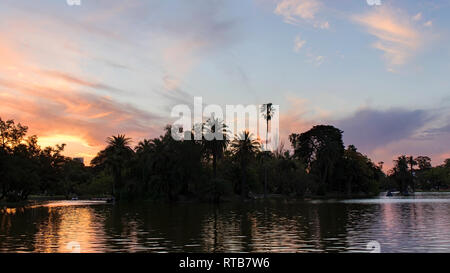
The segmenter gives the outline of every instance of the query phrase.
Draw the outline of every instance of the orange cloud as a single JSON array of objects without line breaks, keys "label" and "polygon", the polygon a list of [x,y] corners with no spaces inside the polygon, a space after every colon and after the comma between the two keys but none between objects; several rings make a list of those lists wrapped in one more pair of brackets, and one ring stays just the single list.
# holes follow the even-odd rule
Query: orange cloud
[{"label": "orange cloud", "polygon": [[275,9],[275,14],[282,15],[287,23],[298,23],[298,18],[307,19],[314,19],[316,14],[320,8],[320,3],[316,0],[281,0],[277,5]]},{"label": "orange cloud", "polygon": [[316,18],[317,13],[321,10],[323,5],[320,1],[316,0],[281,0],[277,2],[276,7],[274,11],[275,14],[283,17],[284,22],[291,24],[296,25],[303,21],[313,25],[313,27],[323,29],[329,29],[330,25],[328,21],[323,21]]},{"label": "orange cloud", "polygon": [[[6,92],[0,93],[0,116],[5,119],[13,119],[29,126],[31,134],[36,134],[41,137],[40,144],[44,146],[60,143],[66,143],[72,157],[80,153],[95,154],[104,144],[104,140],[108,136],[120,133],[124,133],[136,139],[157,135],[164,123],[158,117],[129,105],[117,102],[109,98],[80,92],[76,93],[67,92],[35,87],[25,87],[17,85],[14,91],[10,89]],[[71,149],[73,145],[78,146],[78,150]]]},{"label": "orange cloud", "polygon": [[[45,146],[66,143],[66,155],[76,157],[81,156],[86,157],[86,163],[103,147],[107,136],[125,132],[130,137],[137,139],[145,137],[156,136],[164,126],[164,122],[160,117],[129,104],[118,102],[114,98],[97,94],[98,90],[115,91],[121,91],[111,86],[95,81],[84,79],[63,71],[43,69],[44,65],[36,60],[40,58],[26,50],[22,50],[21,45],[12,37],[4,36],[0,41],[0,118],[5,119],[12,119],[30,127],[29,133],[38,135],[40,145]],[[78,63],[72,63],[73,70],[77,71]]]},{"label": "orange cloud", "polygon": [[36,72],[42,75],[50,76],[51,77],[58,80],[64,81],[70,84],[74,84],[91,88],[105,90],[115,93],[126,93],[123,90],[98,82],[91,81],[74,76],[60,71],[48,70],[38,70]]},{"label": "orange cloud", "polygon": [[384,52],[384,57],[388,65],[388,70],[394,70],[394,67],[405,64],[409,59],[414,54],[420,49],[424,42],[424,35],[413,22],[419,20],[417,15],[413,17],[404,14],[404,13],[387,6],[383,6],[381,7],[373,8],[371,12],[361,15],[352,16],[353,21],[365,27],[369,33],[377,38],[377,41],[372,44],[373,47]]}]

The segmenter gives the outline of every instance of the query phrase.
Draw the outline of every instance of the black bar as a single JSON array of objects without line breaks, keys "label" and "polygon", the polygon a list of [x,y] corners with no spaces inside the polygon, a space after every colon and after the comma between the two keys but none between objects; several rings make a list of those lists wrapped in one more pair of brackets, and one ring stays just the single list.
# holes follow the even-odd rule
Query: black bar
[{"label": "black bar", "polygon": [[[400,270],[404,273],[408,270],[416,270],[419,264],[441,264],[449,258],[450,254],[322,254],[290,254],[258,253],[228,254],[224,253],[216,254],[173,253],[163,254],[137,253],[115,253],[111,254],[0,254],[0,264],[13,264],[23,270],[24,268],[33,269],[39,268],[45,271],[52,270],[68,270],[78,272],[87,272],[112,270],[126,273],[130,272],[321,272],[325,270],[329,272],[352,272],[377,271],[381,272],[395,270]],[[205,261],[214,261],[209,268]],[[192,261],[189,266],[182,266],[187,261]],[[267,261],[261,263],[255,261]]]}]

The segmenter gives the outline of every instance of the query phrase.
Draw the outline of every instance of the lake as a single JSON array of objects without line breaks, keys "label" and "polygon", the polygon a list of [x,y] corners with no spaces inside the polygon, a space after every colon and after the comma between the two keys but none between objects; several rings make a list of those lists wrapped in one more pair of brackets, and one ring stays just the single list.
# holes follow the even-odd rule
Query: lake
[{"label": "lake", "polygon": [[272,200],[265,202],[226,203],[215,206],[207,204],[157,204],[144,202],[129,204],[108,204],[92,201],[48,201],[25,207],[11,208],[3,207],[0,211],[0,252],[219,252],[368,252],[367,244],[374,244],[382,252],[450,252],[450,194],[444,193],[419,193],[412,197],[384,197],[365,199],[314,201],[292,201]]}]

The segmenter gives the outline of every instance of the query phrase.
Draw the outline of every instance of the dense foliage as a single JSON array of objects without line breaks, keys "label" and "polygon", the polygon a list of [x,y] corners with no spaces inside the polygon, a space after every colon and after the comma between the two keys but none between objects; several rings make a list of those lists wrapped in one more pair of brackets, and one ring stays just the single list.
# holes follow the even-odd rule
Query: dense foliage
[{"label": "dense foliage", "polygon": [[[201,128],[205,136],[198,140],[193,137],[180,141],[173,140],[169,126],[159,138],[141,140],[135,147],[131,146],[132,140],[123,135],[109,137],[105,147],[92,161],[90,166],[85,166],[80,162],[62,155],[65,145],[42,148],[38,145],[36,136],[27,136],[28,128],[11,120],[6,121],[0,120],[0,200],[15,201],[26,200],[31,194],[42,195],[60,195],[68,198],[72,196],[102,196],[111,195],[118,199],[139,199],[168,201],[191,200],[214,201],[262,197],[266,188],[267,194],[274,196],[306,197],[311,196],[348,196],[377,194],[380,190],[400,191],[404,193],[416,190],[437,190],[448,189],[450,185],[450,158],[441,166],[431,167],[431,158],[424,156],[413,157],[400,156],[386,177],[382,170],[382,162],[375,164],[352,145],[345,148],[342,139],[342,131],[330,125],[319,125],[306,132],[290,135],[292,150],[285,150],[282,145],[276,152],[262,152],[260,143],[248,130],[230,138],[226,126],[213,118],[194,128]],[[221,134],[223,139],[210,141],[208,134]],[[183,134],[194,136],[194,131]]]},{"label": "dense foliage", "polygon": [[77,186],[87,182],[90,176],[89,168],[78,162],[62,155],[65,145],[57,145],[55,148],[49,147],[42,149],[38,146],[36,136],[25,137],[29,128],[20,124],[15,124],[13,120],[3,121],[0,117],[0,200],[5,198],[9,201],[18,201],[26,199],[30,194],[35,193],[68,196],[76,190]]},{"label": "dense foliage", "polygon": [[446,190],[450,188],[450,159],[446,159],[442,165],[431,167],[431,158],[424,156],[419,156],[417,157],[401,155],[394,161],[395,165],[393,169],[389,171],[389,178],[388,183],[384,188],[391,189],[396,189],[405,194],[413,192],[417,189],[428,191],[438,191],[443,189]]}]

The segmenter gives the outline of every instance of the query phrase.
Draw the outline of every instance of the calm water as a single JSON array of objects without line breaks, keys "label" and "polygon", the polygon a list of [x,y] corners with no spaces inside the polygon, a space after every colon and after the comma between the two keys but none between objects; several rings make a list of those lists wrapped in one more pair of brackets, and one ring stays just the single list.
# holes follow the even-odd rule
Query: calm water
[{"label": "calm water", "polygon": [[25,208],[1,208],[0,213],[0,252],[68,252],[72,250],[86,252],[291,252],[367,252],[366,247],[369,242],[375,240],[379,242],[382,252],[450,252],[450,194],[428,194],[407,198],[384,198],[320,202],[316,201],[294,202],[272,201],[265,204],[248,202],[235,204],[223,204],[218,207],[206,204],[191,204],[159,205],[146,203],[113,205],[97,202],[75,201],[52,201]]}]

